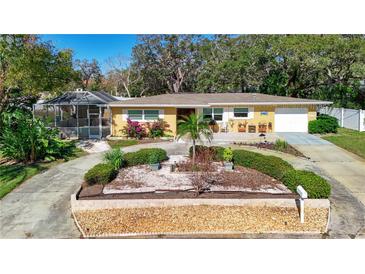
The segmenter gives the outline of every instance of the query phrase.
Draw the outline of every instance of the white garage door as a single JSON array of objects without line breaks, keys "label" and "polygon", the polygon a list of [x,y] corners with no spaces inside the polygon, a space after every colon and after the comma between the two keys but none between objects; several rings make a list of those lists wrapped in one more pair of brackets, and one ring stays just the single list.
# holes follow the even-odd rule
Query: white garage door
[{"label": "white garage door", "polygon": [[307,108],[276,108],[275,113],[275,132],[308,132],[308,112]]}]

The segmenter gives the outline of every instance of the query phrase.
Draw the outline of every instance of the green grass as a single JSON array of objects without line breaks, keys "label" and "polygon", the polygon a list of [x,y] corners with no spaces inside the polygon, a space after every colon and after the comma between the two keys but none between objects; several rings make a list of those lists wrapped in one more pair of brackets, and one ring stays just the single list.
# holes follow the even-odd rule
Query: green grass
[{"label": "green grass", "polygon": [[339,128],[337,134],[333,134],[324,136],[322,138],[332,143],[361,157],[365,159],[365,132],[359,132],[354,130],[342,128]]},{"label": "green grass", "polygon": [[130,146],[135,145],[139,143],[138,140],[130,139],[126,140],[108,140],[108,143],[112,149],[116,148],[120,148]]},{"label": "green grass", "polygon": [[16,187],[26,180],[37,174],[42,171],[46,170],[51,166],[55,165],[55,161],[51,163],[45,163],[29,165],[22,164],[4,165],[0,165],[0,199],[10,192]]},{"label": "green grass", "polygon": [[[51,162],[43,163],[39,163],[28,165],[20,163],[9,165],[0,165],[0,199],[10,192],[19,185],[26,180],[37,174],[50,168],[58,164],[66,161],[71,160],[87,155],[88,153],[79,148],[76,148],[71,156],[68,157],[67,160],[59,159],[55,161]],[[0,157],[1,159],[1,152]]]}]

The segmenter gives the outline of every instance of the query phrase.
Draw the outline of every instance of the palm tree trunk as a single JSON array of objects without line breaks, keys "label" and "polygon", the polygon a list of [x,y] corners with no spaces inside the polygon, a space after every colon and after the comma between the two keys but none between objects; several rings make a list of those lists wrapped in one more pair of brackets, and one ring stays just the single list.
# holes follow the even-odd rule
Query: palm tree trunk
[{"label": "palm tree trunk", "polygon": [[196,142],[194,138],[193,141],[193,151],[192,160],[193,166],[195,166],[195,162],[196,150],[196,143],[194,142]]}]

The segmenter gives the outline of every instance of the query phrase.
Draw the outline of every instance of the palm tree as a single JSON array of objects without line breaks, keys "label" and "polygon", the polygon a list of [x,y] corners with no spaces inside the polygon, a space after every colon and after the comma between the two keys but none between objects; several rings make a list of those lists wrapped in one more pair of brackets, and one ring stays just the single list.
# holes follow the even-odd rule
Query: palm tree
[{"label": "palm tree", "polygon": [[184,136],[186,136],[192,140],[193,144],[193,156],[192,160],[194,166],[195,163],[196,147],[196,142],[197,140],[201,140],[201,137],[204,136],[210,142],[212,138],[212,132],[209,126],[208,120],[204,120],[202,115],[197,115],[193,113],[188,116],[183,116],[183,120],[179,120],[178,122],[177,139],[179,139]]}]

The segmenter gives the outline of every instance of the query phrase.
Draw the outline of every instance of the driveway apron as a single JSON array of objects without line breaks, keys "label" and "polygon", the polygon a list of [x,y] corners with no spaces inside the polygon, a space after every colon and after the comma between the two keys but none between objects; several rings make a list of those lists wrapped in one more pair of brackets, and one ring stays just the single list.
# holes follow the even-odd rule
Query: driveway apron
[{"label": "driveway apron", "polygon": [[357,156],[338,147],[331,143],[316,136],[304,133],[279,133],[278,135],[283,138],[291,145],[295,147],[305,155],[310,158],[313,163],[312,169],[329,180],[332,185],[331,208],[334,211],[332,215],[335,219],[331,223],[336,226],[336,233],[341,233],[341,231],[351,237],[355,237],[363,228],[365,224],[365,212],[364,208],[365,202],[365,161]]}]

